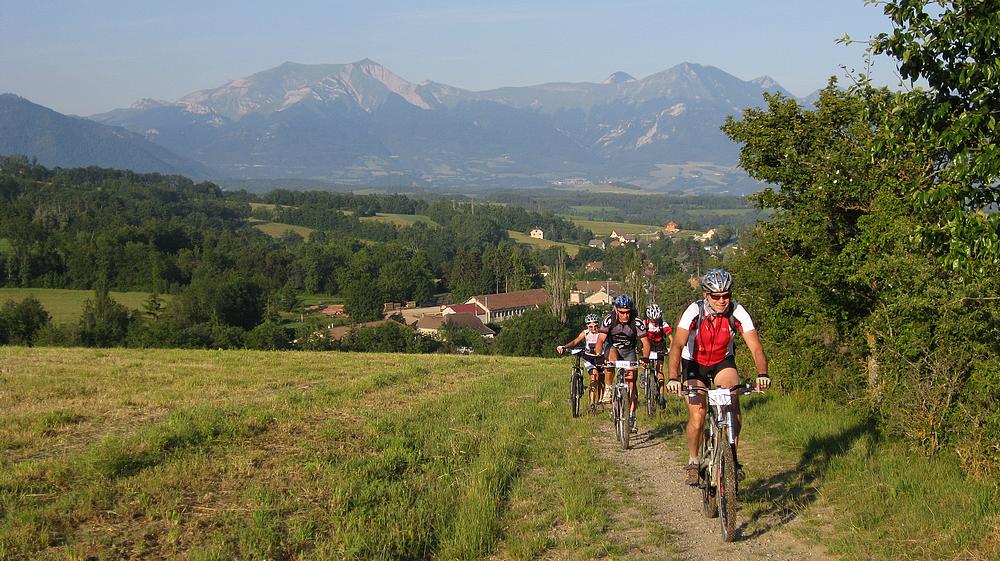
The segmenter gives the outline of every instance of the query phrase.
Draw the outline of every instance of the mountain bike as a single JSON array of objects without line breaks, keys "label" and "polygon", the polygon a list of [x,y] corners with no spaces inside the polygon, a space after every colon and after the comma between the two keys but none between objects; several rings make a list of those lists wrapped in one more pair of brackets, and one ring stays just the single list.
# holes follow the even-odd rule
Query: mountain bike
[{"label": "mountain bike", "polygon": [[655,416],[658,410],[659,400],[659,392],[658,383],[656,375],[659,367],[662,363],[662,359],[657,351],[652,351],[649,355],[648,360],[643,368],[641,379],[644,392],[647,414],[650,417]]},{"label": "mountain bike", "polygon": [[709,389],[699,386],[685,384],[684,389],[689,397],[696,397],[699,393],[708,396],[709,404],[705,426],[705,433],[699,449],[700,487],[702,491],[702,513],[708,518],[719,516],[723,541],[730,542],[735,539],[738,483],[735,448],[733,394],[764,393],[755,389],[754,384],[741,384],[728,388]]},{"label": "mountain bike", "polygon": [[581,365],[581,355],[585,350],[577,348],[570,350],[570,354],[575,358],[575,363],[571,370],[570,383],[570,402],[572,417],[578,417],[580,412],[580,401],[584,392],[584,383],[583,368]]},{"label": "mountain bike", "polygon": [[624,376],[626,370],[636,367],[638,363],[629,361],[618,360],[607,363],[616,370],[616,381],[612,389],[612,407],[611,416],[615,429],[617,438],[623,450],[627,450],[629,446],[630,433],[629,418],[630,395],[628,385],[625,381]]}]

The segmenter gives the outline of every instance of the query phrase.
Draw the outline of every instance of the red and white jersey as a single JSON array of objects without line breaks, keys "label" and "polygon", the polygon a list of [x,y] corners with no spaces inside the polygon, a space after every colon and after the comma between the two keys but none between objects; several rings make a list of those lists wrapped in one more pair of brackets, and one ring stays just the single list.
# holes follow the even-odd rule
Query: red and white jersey
[{"label": "red and white jersey", "polygon": [[670,325],[665,322],[659,324],[653,320],[645,319],[646,325],[647,337],[651,343],[657,343],[663,340],[672,333],[673,329]]},{"label": "red and white jersey", "polygon": [[[715,365],[734,353],[733,329],[730,320],[730,315],[734,321],[736,330],[741,334],[755,330],[755,326],[751,317],[742,305],[733,302],[724,314],[715,315],[706,301],[702,300],[691,304],[681,316],[679,326],[689,330],[689,345],[684,346],[681,357],[686,360],[692,360],[692,349],[696,363],[706,366]],[[703,318],[698,326],[699,314]],[[690,341],[693,336],[693,345]]]}]

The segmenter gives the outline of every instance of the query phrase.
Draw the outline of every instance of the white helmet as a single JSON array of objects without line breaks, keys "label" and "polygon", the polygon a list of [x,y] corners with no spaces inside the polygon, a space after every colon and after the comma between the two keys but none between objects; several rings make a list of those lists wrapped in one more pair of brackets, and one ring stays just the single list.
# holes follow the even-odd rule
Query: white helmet
[{"label": "white helmet", "polygon": [[650,320],[658,320],[662,318],[662,310],[660,306],[656,304],[651,304],[646,310],[646,318]]}]

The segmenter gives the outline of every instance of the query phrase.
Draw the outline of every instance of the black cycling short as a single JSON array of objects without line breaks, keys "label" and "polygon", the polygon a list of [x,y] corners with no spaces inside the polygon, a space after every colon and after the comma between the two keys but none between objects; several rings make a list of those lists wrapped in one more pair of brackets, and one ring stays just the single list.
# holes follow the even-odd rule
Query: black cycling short
[{"label": "black cycling short", "polygon": [[700,364],[693,360],[682,359],[681,370],[682,381],[695,380],[701,381],[707,387],[713,387],[714,377],[722,370],[728,368],[736,368],[734,357],[727,357],[720,362],[710,366],[705,366]]}]

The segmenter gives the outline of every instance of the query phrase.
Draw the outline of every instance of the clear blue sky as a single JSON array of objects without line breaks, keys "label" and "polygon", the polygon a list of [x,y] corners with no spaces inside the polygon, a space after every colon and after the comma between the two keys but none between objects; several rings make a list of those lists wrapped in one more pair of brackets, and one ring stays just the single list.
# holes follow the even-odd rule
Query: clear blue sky
[{"label": "clear blue sky", "polygon": [[[195,90],[210,88],[291,61],[303,63],[344,63],[370,57],[411,82],[432,80],[472,90],[555,81],[600,81],[619,69],[640,78],[685,61],[712,65],[746,80],[767,74],[800,97],[824,86],[829,75],[843,76],[842,65],[861,70],[863,46],[834,44],[845,32],[858,40],[891,28],[878,6],[866,6],[862,0],[647,0],[423,1],[404,0],[255,2],[248,0],[174,0],[167,2],[132,0],[0,0],[0,93],[11,92],[64,113],[87,115],[127,106],[144,97],[175,100]],[[891,60],[877,59],[873,74],[878,84],[894,86],[898,80]]]}]

